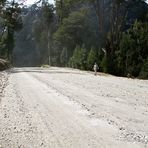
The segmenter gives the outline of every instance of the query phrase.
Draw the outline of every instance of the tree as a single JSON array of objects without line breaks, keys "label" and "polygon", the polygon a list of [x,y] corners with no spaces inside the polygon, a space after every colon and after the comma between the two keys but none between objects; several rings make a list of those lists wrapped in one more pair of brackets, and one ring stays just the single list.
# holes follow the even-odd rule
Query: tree
[{"label": "tree", "polygon": [[66,47],[68,50],[68,58],[72,56],[73,52],[73,51],[76,46],[77,45],[81,46],[83,43],[83,35],[86,31],[87,25],[85,21],[86,15],[86,11],[83,9],[80,10],[72,13],[71,13],[68,18],[64,18],[63,21],[62,25],[60,26],[56,32],[55,32],[53,37],[55,41],[61,44],[61,46]]},{"label": "tree", "polygon": [[52,63],[52,34],[54,30],[53,31],[54,19],[54,6],[50,4],[46,1],[43,1],[42,6],[39,8],[38,13],[38,17],[34,23],[33,26],[33,34],[35,37],[36,42],[39,49],[40,49],[40,53],[42,56],[41,60],[45,65],[45,63],[51,65]]},{"label": "tree", "polygon": [[146,59],[143,63],[143,65],[140,72],[139,77],[140,78],[144,79],[148,79],[148,59]]},{"label": "tree", "polygon": [[8,60],[12,63],[12,53],[14,46],[14,32],[20,30],[22,27],[22,20],[20,15],[21,11],[21,9],[18,4],[19,3],[15,3],[15,1],[14,1],[10,2],[4,3],[1,4],[3,8],[2,10],[1,8],[1,14],[0,18],[1,17],[3,21],[4,31],[6,35],[7,33],[7,36],[4,41],[5,47],[6,48],[7,56]]},{"label": "tree", "polygon": [[[147,42],[148,38],[147,33],[148,35],[148,23],[144,23],[136,21],[135,21],[134,25],[126,32],[128,33],[123,33],[121,42],[120,43],[120,51],[118,55],[119,67],[120,71],[122,69],[124,69],[124,75],[131,74],[129,75],[137,77],[139,74],[141,70],[141,68],[145,62],[148,56],[148,50],[147,52],[148,47],[148,43]],[[123,72],[122,73],[123,75]]]},{"label": "tree", "polygon": [[78,9],[78,8],[83,1],[84,0],[55,0],[56,12],[56,13],[58,16],[59,24],[61,25],[63,21],[63,19],[68,17],[71,12],[77,9]]},{"label": "tree", "polygon": [[[131,74],[131,70],[132,66],[131,63],[132,61],[133,52],[131,51],[134,51],[135,47],[135,42],[131,37],[129,34],[123,33],[122,35],[122,39],[120,43],[120,49],[117,53],[118,68],[119,72],[120,75],[127,76],[129,74]],[[130,64],[131,65],[131,69],[130,66]]]},{"label": "tree", "polygon": [[87,57],[88,55],[87,50],[84,44],[83,44],[81,48],[81,68],[82,70],[86,70],[87,68]]},{"label": "tree", "polygon": [[95,47],[92,47],[88,55],[87,62],[87,66],[89,70],[92,70],[94,63],[98,61],[97,51],[93,48]]},{"label": "tree", "polygon": [[102,36],[104,32],[104,0],[90,0],[90,3],[91,1],[93,5],[95,10],[98,22],[98,27],[99,31],[99,33],[100,31]]},{"label": "tree", "polygon": [[85,70],[87,67],[87,51],[84,45],[82,47],[78,46],[77,45],[74,51],[73,55],[70,60],[69,63],[71,67],[80,69]]},{"label": "tree", "polygon": [[63,48],[63,49],[60,56],[60,61],[62,65],[63,66],[67,66],[68,61],[67,48]]},{"label": "tree", "polygon": [[48,53],[48,64],[51,65],[51,27],[53,20],[54,16],[53,18],[54,14],[54,9],[53,5],[51,5],[47,2],[45,1],[43,4],[42,8],[43,14],[42,12],[43,17],[42,18],[44,19],[45,27],[47,27],[47,33],[48,31],[47,35],[47,39],[48,45],[47,43]]},{"label": "tree", "polygon": [[75,50],[74,51],[73,55],[70,60],[70,65],[71,67],[80,69],[81,67],[81,59],[82,51],[80,46],[76,46]]}]

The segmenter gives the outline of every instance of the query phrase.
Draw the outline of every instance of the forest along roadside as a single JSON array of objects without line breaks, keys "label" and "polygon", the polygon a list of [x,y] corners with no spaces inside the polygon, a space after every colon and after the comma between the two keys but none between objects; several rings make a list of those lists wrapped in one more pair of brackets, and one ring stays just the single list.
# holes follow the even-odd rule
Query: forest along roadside
[{"label": "forest along roadside", "polygon": [[51,147],[58,148],[76,148],[74,147],[83,148],[125,148],[146,148],[148,143],[148,127],[147,123],[148,109],[147,111],[148,103],[147,97],[148,81],[127,79],[125,78],[120,78],[112,76],[105,76],[101,75],[95,76],[84,71],[62,68],[50,67],[52,68],[16,68],[12,69],[9,79],[9,85],[6,87],[4,96],[0,106],[0,144],[4,148],[19,148],[17,147],[28,148],[30,147],[35,148],[42,147],[47,148]]}]

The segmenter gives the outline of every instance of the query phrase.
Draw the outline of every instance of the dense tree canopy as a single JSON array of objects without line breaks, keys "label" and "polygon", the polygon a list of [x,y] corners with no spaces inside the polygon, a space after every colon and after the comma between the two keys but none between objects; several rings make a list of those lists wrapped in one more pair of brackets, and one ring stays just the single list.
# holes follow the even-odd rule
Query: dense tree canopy
[{"label": "dense tree canopy", "polygon": [[22,20],[20,15],[21,13],[21,9],[18,4],[14,1],[1,1],[0,4],[1,5],[0,12],[0,18],[1,22],[0,25],[1,29],[0,46],[0,55],[1,57],[9,59],[12,63],[12,53],[14,46],[14,32],[20,30],[22,27]]},{"label": "dense tree canopy", "polygon": [[[13,53],[14,59],[16,65],[38,66],[43,64],[47,64],[55,66],[68,66],[85,70],[92,70],[93,64],[97,62],[101,71],[121,76],[131,76],[145,78],[147,75],[148,43],[147,44],[148,36],[148,4],[143,0],[71,0],[55,0],[55,5],[50,4],[44,0],[36,3],[30,7],[26,8],[22,8],[23,23],[24,23],[22,31],[16,35],[16,46]],[[5,44],[8,38],[4,34],[0,44],[2,49],[6,49]],[[18,27],[13,21],[15,28],[12,27],[14,32]],[[1,54],[4,52],[1,49]]]}]

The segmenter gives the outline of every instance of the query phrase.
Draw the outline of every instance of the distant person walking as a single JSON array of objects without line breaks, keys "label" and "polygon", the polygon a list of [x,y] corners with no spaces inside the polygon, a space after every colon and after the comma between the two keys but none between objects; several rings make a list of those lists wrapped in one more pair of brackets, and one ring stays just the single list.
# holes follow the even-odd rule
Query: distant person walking
[{"label": "distant person walking", "polygon": [[95,73],[95,75],[97,75],[97,71],[99,68],[97,64],[98,63],[95,63],[93,69]]}]

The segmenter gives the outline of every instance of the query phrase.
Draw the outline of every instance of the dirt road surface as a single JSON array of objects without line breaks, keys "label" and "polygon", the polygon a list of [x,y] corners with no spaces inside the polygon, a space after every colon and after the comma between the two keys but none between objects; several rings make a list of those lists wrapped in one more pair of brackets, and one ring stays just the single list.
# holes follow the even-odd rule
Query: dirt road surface
[{"label": "dirt road surface", "polygon": [[104,75],[100,74],[97,77],[90,73],[77,70],[52,67],[48,69],[36,68],[14,68],[8,75],[8,83],[4,91],[4,96],[1,95],[0,110],[0,147],[3,148],[148,148],[148,81],[134,79],[130,79]]}]

